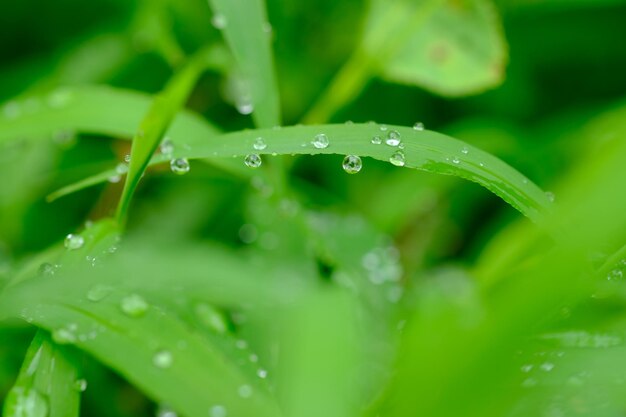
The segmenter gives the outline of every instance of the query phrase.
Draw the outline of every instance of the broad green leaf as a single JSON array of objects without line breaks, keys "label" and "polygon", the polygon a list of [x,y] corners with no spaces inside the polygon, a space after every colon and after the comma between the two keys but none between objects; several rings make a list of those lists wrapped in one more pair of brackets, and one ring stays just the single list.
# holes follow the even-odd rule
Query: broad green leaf
[{"label": "broad green leaf", "polygon": [[[383,133],[378,125],[362,124],[348,125],[298,126],[274,129],[235,132],[222,135],[219,140],[207,141],[185,145],[184,139],[173,139],[177,145],[173,157],[184,157],[193,159],[242,157],[254,153],[269,155],[298,154],[324,154],[357,155],[387,161],[398,152],[404,155],[405,167],[445,175],[452,175],[470,180],[483,186],[501,198],[530,219],[537,222],[541,220],[544,211],[550,209],[551,203],[543,191],[520,173],[497,158],[463,142],[432,131],[418,131],[412,128],[393,126],[386,127]],[[398,132],[402,139],[404,150],[382,144],[378,145],[371,143],[371,137],[385,135],[392,130]],[[330,139],[330,147],[319,149],[311,144],[312,139],[322,132]],[[263,138],[267,146],[264,150],[256,151],[253,146],[259,137]],[[363,169],[367,169],[367,159],[365,159]]]},{"label": "broad green leaf", "polygon": [[252,116],[257,126],[266,128],[281,125],[279,96],[271,48],[271,27],[267,19],[264,0],[210,0],[209,3],[214,13],[213,24],[221,30],[237,64],[239,73],[235,74],[236,81],[238,85],[235,99],[237,106],[242,113],[248,113],[252,110]]},{"label": "broad green leaf", "polygon": [[43,331],[38,331],[27,353],[20,373],[16,382],[4,402],[3,417],[78,417],[79,411],[80,394],[82,382],[77,376],[76,362],[68,350],[53,343]]},{"label": "broad green leaf", "polygon": [[391,81],[420,86],[440,95],[455,96],[474,94],[502,83],[507,59],[507,47],[502,32],[500,19],[490,0],[442,0],[431,6],[428,1],[398,0],[390,5],[388,1],[373,0],[366,28],[365,47],[369,54],[383,58],[378,64],[381,75]]}]

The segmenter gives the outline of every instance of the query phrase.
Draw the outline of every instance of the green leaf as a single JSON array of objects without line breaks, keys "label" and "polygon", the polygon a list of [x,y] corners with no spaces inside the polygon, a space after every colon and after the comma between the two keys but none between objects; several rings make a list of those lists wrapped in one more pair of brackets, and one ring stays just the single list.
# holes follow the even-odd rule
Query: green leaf
[{"label": "green leaf", "polygon": [[155,96],[154,100],[148,112],[142,121],[132,143],[128,172],[116,214],[118,222],[124,223],[132,196],[140,180],[163,136],[179,110],[183,107],[197,80],[203,71],[208,67],[207,50],[201,50],[188,61],[174,76],[159,95]]},{"label": "green leaf", "polygon": [[240,85],[239,97],[235,98],[238,105],[243,107],[252,105],[252,115],[257,127],[269,127],[281,125],[279,96],[271,48],[271,28],[267,20],[264,0],[209,0],[214,13],[214,24],[221,28],[225,39],[231,50],[237,64],[239,72],[236,76]]},{"label": "green leaf", "polygon": [[[334,154],[347,155],[352,154],[376,159],[387,162],[398,149],[384,144],[376,145],[371,143],[371,138],[395,129],[401,136],[405,149],[401,151],[405,156],[405,167],[446,175],[452,175],[470,180],[483,186],[501,198],[533,221],[539,222],[551,203],[543,191],[520,173],[499,159],[470,145],[442,134],[430,131],[418,131],[412,128],[393,126],[386,127],[387,131],[382,132],[379,126],[367,124],[348,125],[298,126],[273,129],[235,132],[222,135],[218,140],[186,145],[178,139],[174,157],[185,157],[194,159],[242,157],[251,153],[284,155],[289,154]],[[322,131],[330,138],[330,146],[324,149],[318,149],[311,144],[311,140]],[[261,151],[256,151],[253,146],[258,137],[263,137],[267,147]],[[368,169],[366,159],[364,169]]]},{"label": "green leaf", "polygon": [[79,413],[80,392],[75,361],[71,356],[68,350],[53,343],[44,332],[38,331],[27,353],[17,381],[5,399],[3,413],[3,417],[77,417]]},{"label": "green leaf", "polygon": [[398,1],[391,8],[388,1],[373,0],[368,20],[365,38],[365,48],[370,54],[384,58],[378,64],[381,75],[391,81],[420,86],[440,95],[455,96],[474,94],[502,83],[507,57],[507,48],[502,32],[500,19],[490,0],[441,0],[433,9],[432,2]]}]

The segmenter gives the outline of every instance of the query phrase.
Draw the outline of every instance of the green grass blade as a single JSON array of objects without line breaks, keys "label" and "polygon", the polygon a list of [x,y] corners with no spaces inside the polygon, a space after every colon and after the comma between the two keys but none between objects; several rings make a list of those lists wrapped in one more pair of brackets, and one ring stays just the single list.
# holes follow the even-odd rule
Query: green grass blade
[{"label": "green grass blade", "polygon": [[4,402],[3,416],[8,417],[77,417],[79,413],[80,392],[75,361],[66,349],[53,343],[44,332],[38,331],[27,353],[17,381]]},{"label": "green grass blade", "polygon": [[252,105],[252,117],[258,127],[270,127],[280,125],[281,121],[279,96],[272,54],[271,42],[271,32],[265,10],[265,2],[261,0],[210,0],[209,2],[214,12],[214,22],[220,27],[237,63],[244,90],[243,94],[251,97],[240,97],[243,105]]},{"label": "green grass blade", "polygon": [[162,93],[156,96],[147,114],[141,123],[132,143],[130,160],[128,172],[118,207],[116,217],[120,224],[124,223],[132,196],[141,178],[161,140],[178,111],[183,107],[197,80],[208,64],[206,50],[202,50],[192,57],[188,62],[169,82]]},{"label": "green grass blade", "polygon": [[[401,135],[404,146],[405,167],[412,168],[432,173],[457,176],[480,184],[501,198],[530,219],[536,222],[540,222],[544,211],[551,207],[551,203],[543,191],[523,175],[499,159],[477,148],[442,134],[430,131],[417,131],[411,128],[390,125],[387,130],[395,130]],[[379,126],[366,124],[349,125],[297,126],[278,129],[270,129],[229,133],[220,136],[219,140],[196,143],[187,147],[178,145],[178,156],[197,159],[242,157],[251,153],[285,155],[292,154],[334,154],[347,155],[352,154],[387,161],[399,149],[383,144],[376,145],[371,143],[371,138],[382,134]],[[324,149],[315,148],[310,142],[316,135],[323,132],[330,138],[330,146]],[[263,137],[267,147],[261,151],[254,150],[253,145],[258,137]],[[367,160],[365,160],[363,169],[367,169]]]}]

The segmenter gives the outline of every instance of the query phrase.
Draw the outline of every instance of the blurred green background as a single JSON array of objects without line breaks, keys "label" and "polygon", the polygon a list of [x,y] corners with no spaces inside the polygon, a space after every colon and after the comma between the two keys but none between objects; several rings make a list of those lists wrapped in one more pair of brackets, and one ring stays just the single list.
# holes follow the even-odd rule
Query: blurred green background
[{"label": "blurred green background", "polygon": [[[420,120],[426,127],[456,137],[500,157],[548,191],[553,189],[596,147],[613,138],[626,124],[619,113],[626,105],[626,2],[618,0],[497,0],[494,7],[501,19],[509,56],[503,83],[485,91],[462,97],[444,97],[419,87],[391,83],[375,76],[356,97],[332,116],[331,123],[375,121],[410,126]],[[182,58],[207,44],[215,46],[215,66],[202,77],[186,106],[226,131],[253,128],[252,122],[229,103],[228,89],[233,70],[219,31],[211,25],[212,13],[205,0],[59,0],[51,2],[24,0],[0,5],[0,103],[50,90],[59,85],[104,84],[154,94],[161,90]],[[343,175],[338,155],[295,159],[288,180],[298,205],[344,219],[363,218],[375,233],[384,234],[397,246],[404,276],[419,287],[422,278],[450,270],[463,276],[473,267],[489,269],[478,262],[495,239],[520,222],[518,213],[477,185],[455,178],[395,169],[388,164],[368,160],[364,171],[356,176]],[[98,172],[123,159],[130,146],[122,140],[69,133],[70,139],[55,136],[54,141],[33,143],[25,138],[0,144],[0,277],[8,277],[13,267],[58,242],[89,219],[94,220],[113,214],[122,183],[96,186],[49,203],[44,197],[62,186]],[[249,181],[197,162],[185,179],[173,178],[167,168],[153,168],[140,186],[128,222],[129,234],[171,245],[213,241],[234,249],[246,248],[253,239],[264,257],[288,257],[289,253],[276,254],[276,235],[286,247],[302,238],[276,224],[262,224],[277,208],[263,202]],[[358,45],[366,20],[367,2],[350,0],[266,0],[285,125],[298,124]],[[146,415],[154,411],[151,402],[116,375],[93,363],[89,367],[92,382],[111,391],[86,392],[85,415]],[[33,331],[15,322],[0,328],[0,399],[14,382]],[[607,317],[622,304],[582,313],[581,323]],[[542,414],[547,416],[574,415],[623,416],[624,408],[595,413],[582,407],[573,414]],[[434,301],[446,289],[431,288]],[[597,116],[617,114],[610,124]],[[524,416],[524,405],[512,411]],[[320,263],[321,274],[330,266]],[[287,265],[296,259],[280,260]]]}]

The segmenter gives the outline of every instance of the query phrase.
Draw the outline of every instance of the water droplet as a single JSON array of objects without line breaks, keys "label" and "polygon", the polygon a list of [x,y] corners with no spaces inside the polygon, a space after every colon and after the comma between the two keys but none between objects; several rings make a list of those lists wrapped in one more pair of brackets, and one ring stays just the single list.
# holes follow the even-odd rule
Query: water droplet
[{"label": "water droplet", "polygon": [[242,339],[240,339],[235,342],[235,346],[239,349],[247,349],[248,345],[246,341]]},{"label": "water droplet", "polygon": [[343,124],[348,125],[354,125],[354,122],[352,120],[348,120]]},{"label": "water droplet", "polygon": [[453,157],[452,161],[453,163],[458,165],[459,163],[460,165],[461,160],[456,156],[454,157]]},{"label": "water droplet", "polygon": [[397,152],[393,153],[389,159],[389,162],[393,164],[395,166],[401,167],[405,165],[405,156],[403,152],[401,151],[395,151]]},{"label": "water droplet", "polygon": [[396,130],[393,130],[388,133],[385,143],[390,146],[395,147],[399,145],[401,141],[401,137],[400,133]]},{"label": "water droplet", "polygon": [[228,325],[225,318],[222,313],[212,306],[204,303],[200,303],[195,306],[194,311],[199,321],[206,327],[220,334],[224,334],[228,330]]},{"label": "water droplet", "polygon": [[537,380],[536,380],[533,378],[526,378],[522,383],[522,387],[527,388],[531,388],[537,385]]},{"label": "water droplet", "polygon": [[238,388],[238,392],[239,396],[243,398],[250,398],[253,392],[252,387],[249,385],[243,385]]},{"label": "water droplet", "polygon": [[262,137],[257,137],[254,142],[253,147],[256,150],[261,151],[266,149],[267,147],[267,145]]},{"label": "water droplet", "polygon": [[244,162],[247,167],[252,168],[257,168],[261,166],[262,164],[262,158],[257,154],[249,154],[244,158]]},{"label": "water droplet", "polygon": [[120,163],[116,166],[115,170],[118,175],[123,175],[127,173],[129,168],[127,164],[125,163]]},{"label": "water droplet", "polygon": [[56,272],[56,268],[53,264],[45,262],[40,265],[38,269],[38,275],[46,277],[47,276],[52,276]]},{"label": "water droplet", "polygon": [[237,111],[241,114],[243,115],[247,115],[252,114],[254,110],[254,106],[252,102],[243,100],[238,102],[237,101],[236,107]]},{"label": "water droplet", "polygon": [[264,379],[266,378],[268,374],[267,370],[260,368],[257,372],[257,376],[262,379]]},{"label": "water droplet", "polygon": [[381,124],[379,128],[380,130],[380,131],[384,132],[388,130],[388,129],[387,125],[382,124],[382,126]]},{"label": "water droplet", "polygon": [[611,281],[621,281],[623,277],[623,271],[620,269],[615,269],[611,271],[610,271],[607,277],[608,280]]},{"label": "water droplet", "polygon": [[130,295],[125,297],[121,300],[120,307],[123,312],[127,315],[131,317],[138,317],[142,316],[146,313],[149,308],[149,304],[144,298],[139,295],[135,294]]},{"label": "water droplet", "polygon": [[373,144],[378,145],[382,143],[382,138],[380,136],[376,135],[372,137],[371,142]]},{"label": "water droplet", "polygon": [[182,175],[187,174],[190,170],[190,166],[189,161],[185,158],[175,158],[177,159],[172,159],[170,163],[170,167],[172,172],[178,175]]},{"label": "water droplet", "polygon": [[173,355],[167,350],[161,350],[156,352],[153,358],[153,364],[157,367],[163,369],[169,368],[173,362]]},{"label": "water droplet", "polygon": [[540,365],[540,369],[545,372],[549,372],[553,370],[555,365],[554,364],[549,362],[546,362]]},{"label": "water droplet", "polygon": [[75,343],[77,339],[74,331],[76,326],[68,325],[70,326],[63,327],[56,329],[52,333],[52,338],[56,343],[61,344],[66,344]]},{"label": "water droplet", "polygon": [[422,122],[418,122],[414,124],[413,128],[417,131],[423,131],[424,129],[424,124]]},{"label": "water droplet", "polygon": [[250,354],[249,358],[250,362],[255,363],[259,362],[258,361],[258,355],[257,355],[253,353],[251,354]]},{"label": "water droplet", "polygon": [[121,180],[121,176],[116,174],[109,177],[108,177],[107,181],[110,183],[115,184],[120,182]]},{"label": "water droplet", "polygon": [[329,145],[329,140],[326,134],[321,133],[321,134],[316,135],[312,142],[311,142],[315,148],[320,149],[324,149],[328,147]]},{"label": "water droplet", "polygon": [[48,404],[44,396],[34,389],[15,386],[8,393],[4,401],[4,416],[11,417],[21,417],[25,416],[32,417],[46,417],[48,414]]},{"label": "water droplet", "polygon": [[85,242],[83,237],[81,235],[73,234],[68,234],[65,239],[64,244],[65,248],[69,250],[76,250],[82,248]]},{"label": "water droplet", "polygon": [[178,417],[178,414],[172,409],[168,406],[163,404],[161,404],[157,410],[156,415],[155,417]]},{"label": "water droplet", "polygon": [[227,20],[225,16],[221,13],[217,13],[212,16],[211,22],[214,27],[219,30],[226,28],[227,24]]},{"label": "water droplet", "polygon": [[551,192],[546,192],[545,194],[549,202],[554,203],[555,201],[555,194]]},{"label": "water droplet", "polygon": [[533,365],[531,364],[526,364],[521,367],[521,371],[525,373],[529,373],[533,368]]},{"label": "water droplet", "polygon": [[263,22],[262,27],[262,31],[267,34],[271,35],[273,31],[273,29],[272,25],[268,22]]},{"label": "water droplet", "polygon": [[355,155],[347,155],[343,161],[342,166],[345,172],[349,174],[355,174],[359,172],[362,168],[362,162],[360,157]]},{"label": "water droplet", "polygon": [[226,417],[227,415],[227,410],[224,406],[220,405],[215,405],[210,408],[209,412],[209,416],[212,417]]},{"label": "water droplet", "polygon": [[98,302],[106,298],[110,294],[113,292],[113,287],[101,284],[96,284],[88,290],[86,296],[89,301],[94,302]]},{"label": "water droplet", "polygon": [[85,392],[87,388],[88,384],[88,382],[84,379],[79,379],[75,381],[74,385],[74,389],[80,392]]},{"label": "water droplet", "polygon": [[461,149],[461,153],[465,155],[469,154],[469,148],[466,146],[465,146]]},{"label": "water droplet", "polygon": [[173,142],[166,137],[161,143],[160,146],[160,150],[162,154],[168,158],[171,158],[174,152],[175,148]]}]

